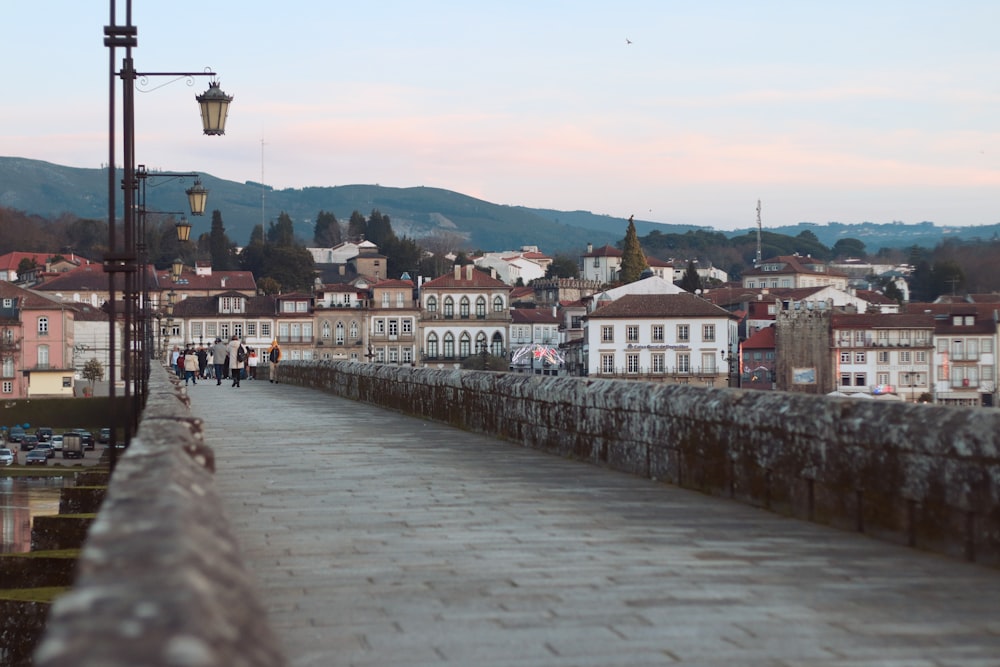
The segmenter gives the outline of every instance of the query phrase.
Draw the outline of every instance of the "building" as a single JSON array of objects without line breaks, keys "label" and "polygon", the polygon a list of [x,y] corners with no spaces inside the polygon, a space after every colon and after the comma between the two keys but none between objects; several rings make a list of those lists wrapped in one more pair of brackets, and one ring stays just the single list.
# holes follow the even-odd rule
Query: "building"
[{"label": "building", "polygon": [[511,287],[471,265],[455,265],[453,272],[426,282],[420,288],[421,320],[420,324],[421,348],[419,364],[430,367],[460,367],[461,362],[485,349],[491,356],[507,358],[510,315],[509,298]]},{"label": "building", "polygon": [[0,281],[0,398],[68,397],[74,395],[74,310],[70,305],[33,291],[18,287],[5,281]]},{"label": "building", "polygon": [[363,282],[364,287],[346,283],[338,283],[318,286],[314,293],[314,307],[315,329],[317,333],[316,346],[316,357],[323,360],[350,361],[360,362],[364,360],[367,353],[365,332],[367,324],[367,282]]},{"label": "building", "polygon": [[511,317],[509,343],[511,356],[509,369],[513,372],[552,375],[559,375],[564,366],[564,359],[559,347],[564,341],[561,331],[563,323],[555,306],[550,308],[523,308],[511,310]]},{"label": "building", "polygon": [[370,362],[409,365],[415,365],[418,356],[419,344],[418,332],[421,313],[419,305],[414,298],[414,285],[411,280],[382,280],[372,286],[368,311],[368,344],[365,356]]},{"label": "building", "polygon": [[584,280],[595,281],[603,285],[617,282],[622,260],[622,251],[609,245],[594,250],[592,244],[588,244],[586,251],[581,257],[580,278]]},{"label": "building", "polygon": [[605,301],[586,317],[584,351],[589,376],[648,380],[719,387],[730,385],[730,360],[734,359],[738,341],[736,319],[732,314],[693,294],[682,292],[674,294],[630,294],[613,301]]},{"label": "building", "polygon": [[774,288],[796,288],[826,286],[831,286],[843,291],[848,290],[848,275],[832,269],[825,263],[806,256],[792,255],[773,257],[763,261],[755,267],[743,273],[743,287]]},{"label": "building", "polygon": [[204,347],[213,343],[217,338],[228,342],[235,334],[250,348],[265,350],[269,347],[276,333],[276,306],[274,296],[250,296],[234,291],[211,296],[191,296],[174,305],[174,315],[168,320],[160,320],[159,338],[155,343],[161,359],[168,359],[170,350],[189,346]]}]

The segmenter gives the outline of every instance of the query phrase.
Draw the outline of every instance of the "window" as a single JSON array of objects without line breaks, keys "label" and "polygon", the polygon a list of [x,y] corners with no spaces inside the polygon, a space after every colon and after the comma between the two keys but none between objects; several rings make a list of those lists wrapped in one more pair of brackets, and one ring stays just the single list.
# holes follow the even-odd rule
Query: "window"
[{"label": "window", "polygon": [[677,340],[681,342],[688,342],[690,339],[690,330],[689,325],[685,324],[677,324]]},{"label": "window", "polygon": [[702,358],[701,365],[703,373],[716,373],[716,360],[717,356],[713,353],[702,353]]},{"label": "window", "polygon": [[306,322],[302,324],[302,330],[303,340],[307,342],[312,340],[313,336],[313,322]]},{"label": "window", "polygon": [[862,364],[866,363],[866,352],[856,352],[855,355],[855,363]]},{"label": "window", "polygon": [[428,296],[426,303],[426,308],[428,312],[437,312],[437,298],[434,296]]},{"label": "window", "polygon": [[253,321],[255,322],[250,322],[246,323],[246,332],[248,337],[257,337],[257,322]]},{"label": "window", "polygon": [[885,385],[889,384],[889,373],[883,373],[877,373],[877,385]]},{"label": "window", "polygon": [[2,386],[2,393],[6,394],[13,393],[13,381],[3,381]]},{"label": "window", "polygon": [[349,337],[353,340],[359,339],[359,326],[357,321],[351,321],[349,329]]},{"label": "window", "polygon": [[396,301],[396,307],[401,308],[405,307],[405,292],[400,291],[396,293],[397,298]]},{"label": "window", "polygon": [[413,329],[413,324],[412,319],[406,318],[401,321],[401,330],[404,335],[412,335]]},{"label": "window", "polygon": [[708,342],[715,341],[715,324],[704,324],[703,327],[703,332],[702,336],[703,340]]},{"label": "window", "polygon": [[243,323],[233,323],[233,335],[234,335],[241,339],[244,337],[243,327]]},{"label": "window", "polygon": [[660,343],[664,342],[664,325],[653,325],[651,329],[651,336],[652,342],[656,343]]},{"label": "window", "polygon": [[851,375],[848,373],[842,373],[840,376],[840,385],[845,387],[850,386],[851,382]]},{"label": "window", "polygon": [[899,352],[900,359],[900,363],[911,363],[911,352],[907,350]]},{"label": "window", "polygon": [[601,341],[606,343],[614,341],[614,330],[612,326],[601,326]]},{"label": "window", "polygon": [[486,314],[486,301],[485,297],[481,296],[477,298],[476,303],[475,309],[477,318],[485,318]]},{"label": "window", "polygon": [[374,333],[380,335],[385,334],[385,320],[380,318],[374,320]]},{"label": "window", "polygon": [[343,345],[345,341],[344,335],[345,331],[344,326],[342,322],[337,322],[335,329],[335,344],[339,345]]},{"label": "window", "polygon": [[678,353],[676,357],[677,371],[679,373],[690,373],[690,355],[687,353]]},{"label": "window", "polygon": [[867,385],[866,377],[866,373],[857,373],[854,378],[854,382],[855,386],[862,387]]},{"label": "window", "polygon": [[877,354],[877,362],[880,364],[885,364],[889,363],[889,353],[886,351],[879,351]]},{"label": "window", "polygon": [[404,363],[413,363],[413,355],[412,348],[408,347],[404,347],[401,351],[401,361]]},{"label": "window", "polygon": [[62,387],[65,388],[71,388],[72,386],[72,376],[63,376],[62,379]]},{"label": "window", "polygon": [[47,335],[49,332],[49,321],[47,317],[39,317],[37,321],[37,328],[38,334],[43,335]]},{"label": "window", "polygon": [[271,338],[272,334],[271,323],[267,322],[261,322],[260,325],[260,336],[263,338]]},{"label": "window", "polygon": [[290,313],[295,312],[295,302],[286,300],[281,302],[281,309],[280,307],[281,312]]},{"label": "window", "polygon": [[436,333],[432,333],[428,336],[427,343],[427,357],[435,360],[438,356],[438,339]]},{"label": "window", "polygon": [[[332,336],[332,327],[328,321],[324,321],[321,326],[321,338],[328,341]],[[341,327],[342,330],[342,324]]]},{"label": "window", "polygon": [[665,370],[665,358],[663,353],[655,353],[651,355],[651,371],[655,374],[662,374]]},{"label": "window", "polygon": [[383,291],[381,297],[382,295],[382,307],[387,309],[390,305],[390,293],[387,291]]},{"label": "window", "polygon": [[459,356],[462,358],[468,358],[471,354],[471,338],[467,332],[463,332],[460,338],[459,351]]},{"label": "window", "polygon": [[840,362],[845,364],[849,364],[851,360],[851,356],[850,352],[840,352]]},{"label": "window", "polygon": [[638,342],[639,338],[639,327],[636,325],[627,325],[626,328],[626,341],[631,342]]},{"label": "window", "polygon": [[203,337],[203,322],[191,322],[191,339]]},{"label": "window", "polygon": [[2,360],[2,366],[0,366],[0,375],[5,378],[11,378],[15,377],[14,359],[7,357]]},{"label": "window", "polygon": [[452,318],[454,315],[454,302],[453,298],[449,296],[445,298],[443,306],[443,314],[445,318]]},{"label": "window", "polygon": [[601,354],[601,374],[613,374],[615,369],[614,366],[614,354]]},{"label": "window", "polygon": [[468,319],[470,315],[470,300],[466,297],[462,297],[459,304],[459,314],[462,319]]},{"label": "window", "polygon": [[634,353],[626,354],[626,369],[628,374],[636,374],[639,372],[640,364],[639,354]]},{"label": "window", "polygon": [[926,351],[921,350],[914,353],[916,363],[926,363],[927,359],[927,355]]},{"label": "window", "polygon": [[504,301],[502,297],[498,295],[494,297],[493,302],[493,312],[504,312]]},{"label": "window", "polygon": [[44,369],[49,367],[49,345],[39,345],[37,349],[37,368]]},{"label": "window", "polygon": [[443,357],[450,359],[455,357],[455,342],[453,333],[449,332],[444,335],[443,342]]},{"label": "window", "polygon": [[395,319],[389,319],[388,322],[388,335],[393,338],[398,336],[399,330],[399,321]]},{"label": "window", "polygon": [[219,325],[220,335],[219,337],[224,341],[228,341],[230,338],[230,325],[227,323]]}]

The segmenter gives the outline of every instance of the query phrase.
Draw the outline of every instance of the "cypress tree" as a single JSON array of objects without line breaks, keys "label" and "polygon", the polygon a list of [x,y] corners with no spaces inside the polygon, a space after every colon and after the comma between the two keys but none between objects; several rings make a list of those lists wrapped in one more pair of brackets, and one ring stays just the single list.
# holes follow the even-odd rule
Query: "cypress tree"
[{"label": "cypress tree", "polygon": [[623,245],[623,253],[619,278],[624,283],[634,282],[640,278],[642,273],[648,266],[643,252],[639,242],[632,215],[630,218]]}]

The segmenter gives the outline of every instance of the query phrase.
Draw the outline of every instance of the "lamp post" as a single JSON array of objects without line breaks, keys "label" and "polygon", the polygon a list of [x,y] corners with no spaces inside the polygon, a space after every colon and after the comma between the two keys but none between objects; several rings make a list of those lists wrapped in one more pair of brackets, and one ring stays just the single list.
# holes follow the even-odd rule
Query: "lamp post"
[{"label": "lamp post", "polygon": [[[104,44],[109,50],[108,199],[108,250],[104,259],[104,271],[109,274],[108,314],[109,318],[109,372],[110,426],[113,436],[110,461],[111,469],[115,467],[118,425],[123,424],[124,444],[128,446],[146,396],[136,392],[136,403],[131,402],[135,369],[134,359],[143,357],[146,340],[140,338],[134,341],[132,331],[138,297],[136,226],[135,112],[134,97],[137,82],[144,84],[151,77],[168,76],[176,80],[198,76],[217,76],[211,71],[193,73],[181,72],[141,73],[136,71],[131,50],[137,46],[137,27],[132,24],[132,1],[125,0],[125,24],[119,24],[115,0],[110,0],[109,25],[104,27]],[[222,92],[217,81],[212,80],[208,92],[195,98],[201,107],[204,135],[223,135],[231,97]],[[123,168],[122,193],[123,213],[121,234],[118,230],[116,216],[117,206],[115,189],[117,148],[116,135],[116,78],[122,81],[122,164]],[[116,293],[120,286],[123,292],[122,375],[126,402],[132,411],[121,420],[116,393],[116,344],[117,318]],[[116,70],[116,60],[119,48],[125,51],[120,70]],[[116,274],[121,274],[122,278],[116,281]]]}]

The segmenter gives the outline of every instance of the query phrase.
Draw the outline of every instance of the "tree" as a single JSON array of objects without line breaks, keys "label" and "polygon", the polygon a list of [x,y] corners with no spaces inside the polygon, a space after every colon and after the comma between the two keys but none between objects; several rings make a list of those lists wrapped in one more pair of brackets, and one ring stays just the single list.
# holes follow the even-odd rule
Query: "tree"
[{"label": "tree", "polygon": [[622,249],[623,255],[620,270],[620,278],[623,283],[630,283],[639,280],[643,272],[648,266],[638,238],[632,215],[630,217]]},{"label": "tree", "polygon": [[29,272],[37,268],[37,264],[33,257],[25,257],[20,260],[17,267],[17,272],[19,276]]},{"label": "tree", "polygon": [[579,270],[578,261],[573,257],[566,255],[556,255],[553,260],[546,269],[546,278],[577,278],[579,274]]},{"label": "tree", "polygon": [[317,216],[314,228],[314,236],[313,240],[317,247],[329,248],[338,245],[342,240],[340,226],[334,214],[321,210]]},{"label": "tree", "polygon": [[701,288],[701,279],[697,271],[696,265],[696,261],[690,260],[688,264],[687,268],[681,279],[679,286],[683,289],[689,292],[694,293]]},{"label": "tree", "polygon": [[294,230],[294,224],[288,213],[282,211],[279,215],[277,223],[270,223],[267,236],[268,243],[280,246],[291,246],[295,243]]},{"label": "tree", "polygon": [[90,358],[85,364],[81,374],[83,378],[89,382],[91,390],[92,391],[96,381],[102,380],[104,376],[104,368],[100,361],[96,358]]},{"label": "tree", "polygon": [[365,239],[370,241],[380,248],[384,254],[384,247],[396,238],[392,229],[389,217],[380,213],[379,209],[374,209],[371,213],[366,226]]},{"label": "tree", "polygon": [[366,238],[366,231],[367,223],[363,215],[355,209],[351,215],[348,223],[347,234],[347,239],[352,242],[358,243]]},{"label": "tree", "polygon": [[222,271],[231,269],[233,264],[232,244],[226,234],[220,210],[214,210],[212,216],[211,228],[209,236],[209,247],[212,269]]},{"label": "tree", "polygon": [[262,277],[257,283],[258,288],[264,295],[273,295],[281,293],[281,286],[275,279],[268,277]]},{"label": "tree", "polygon": [[852,238],[842,238],[837,241],[832,248],[833,257],[845,258],[849,257],[858,258],[864,258],[866,255],[864,243],[858,239]]}]

